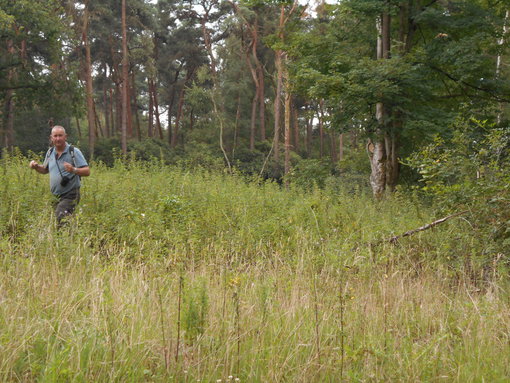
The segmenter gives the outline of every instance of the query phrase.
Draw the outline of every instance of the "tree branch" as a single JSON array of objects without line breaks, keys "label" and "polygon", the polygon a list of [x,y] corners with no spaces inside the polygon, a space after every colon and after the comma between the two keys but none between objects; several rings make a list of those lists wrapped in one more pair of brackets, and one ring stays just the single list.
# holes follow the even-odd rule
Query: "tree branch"
[{"label": "tree branch", "polygon": [[392,244],[396,244],[400,238],[406,237],[416,233],[419,232],[427,230],[450,219],[464,214],[468,212],[467,210],[463,211],[452,214],[448,216],[435,221],[429,224],[423,226],[416,229],[410,230],[400,235],[394,236],[388,239],[381,241],[384,242],[388,242]]},{"label": "tree branch", "polygon": [[427,65],[432,69],[444,75],[448,78],[453,81],[464,85],[469,88],[470,88],[487,93],[495,100],[502,102],[510,103],[510,99],[504,98],[493,93],[496,93],[492,90],[477,86],[473,84],[471,84],[462,80],[460,80],[442,69],[432,65],[426,64]]}]

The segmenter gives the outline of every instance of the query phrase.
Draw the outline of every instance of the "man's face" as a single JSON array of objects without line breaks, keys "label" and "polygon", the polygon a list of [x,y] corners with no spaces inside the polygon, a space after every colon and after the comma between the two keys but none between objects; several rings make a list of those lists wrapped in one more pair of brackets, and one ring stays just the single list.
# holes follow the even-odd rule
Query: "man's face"
[{"label": "man's face", "polygon": [[57,128],[52,130],[51,136],[51,140],[54,146],[58,148],[62,148],[65,147],[67,136],[64,130],[62,129]]}]

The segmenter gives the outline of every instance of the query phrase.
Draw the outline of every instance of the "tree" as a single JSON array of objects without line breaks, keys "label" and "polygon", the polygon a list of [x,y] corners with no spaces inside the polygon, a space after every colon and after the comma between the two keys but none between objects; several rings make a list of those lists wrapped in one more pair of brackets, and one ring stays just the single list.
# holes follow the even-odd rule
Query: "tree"
[{"label": "tree", "polygon": [[326,107],[331,111],[331,120],[338,130],[359,129],[370,140],[371,180],[374,196],[380,198],[388,190],[393,190],[398,180],[400,158],[426,142],[437,132],[448,133],[445,127],[458,113],[465,113],[464,105],[469,105],[470,114],[487,115],[497,102],[504,101],[508,82],[494,80],[495,36],[501,33],[501,17],[484,4],[473,1],[461,1],[454,3],[417,1],[362,0],[343,2],[337,6],[325,6],[330,9],[322,19],[312,21],[308,29],[293,39],[290,49],[295,59],[291,66],[293,78],[300,92],[312,99],[324,98]]},{"label": "tree", "polygon": [[74,69],[65,61],[64,45],[72,40],[70,31],[62,20],[66,20],[64,10],[56,0],[16,1],[0,0],[0,84],[0,98],[3,102],[0,123],[0,146],[11,147],[15,144],[15,109],[20,113],[33,109],[34,105],[55,117],[65,116],[68,112],[74,110],[74,104],[79,98],[73,73]]}]

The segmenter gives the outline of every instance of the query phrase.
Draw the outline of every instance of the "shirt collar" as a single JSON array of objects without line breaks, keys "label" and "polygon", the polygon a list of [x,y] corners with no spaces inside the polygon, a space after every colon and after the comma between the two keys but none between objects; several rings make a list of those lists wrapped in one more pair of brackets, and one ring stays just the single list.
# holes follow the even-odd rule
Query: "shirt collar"
[{"label": "shirt collar", "polygon": [[66,145],[63,152],[61,153],[63,154],[67,153],[69,150],[70,144],[66,142]]}]

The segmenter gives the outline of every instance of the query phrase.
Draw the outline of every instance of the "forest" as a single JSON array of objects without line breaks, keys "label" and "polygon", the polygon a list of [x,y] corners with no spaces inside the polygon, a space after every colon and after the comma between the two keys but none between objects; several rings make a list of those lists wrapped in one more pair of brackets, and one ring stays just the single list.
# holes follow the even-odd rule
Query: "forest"
[{"label": "forest", "polygon": [[[510,0],[23,0],[0,0],[0,381],[11,382],[485,382],[510,381]],[[30,160],[43,160],[54,125],[64,125],[70,142],[81,150],[90,165],[91,176],[82,179],[82,201],[64,227],[56,226],[47,177],[29,169]]]}]

